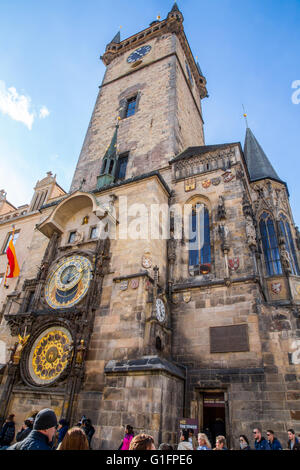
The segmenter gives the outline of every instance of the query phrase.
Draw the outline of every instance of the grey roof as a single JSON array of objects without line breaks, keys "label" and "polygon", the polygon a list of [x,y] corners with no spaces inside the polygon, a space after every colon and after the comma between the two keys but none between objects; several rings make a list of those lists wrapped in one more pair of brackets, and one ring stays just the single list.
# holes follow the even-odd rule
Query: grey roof
[{"label": "grey roof", "polygon": [[178,161],[178,160],[187,159],[196,155],[200,155],[202,154],[229,147],[227,146],[239,145],[238,141],[235,143],[230,143],[211,145],[199,146],[193,147],[189,147],[182,152],[171,160],[170,163],[172,163]]},{"label": "grey roof", "polygon": [[114,37],[111,42],[112,43],[114,43],[119,44],[121,40],[120,33],[120,31],[118,31],[118,32]]},{"label": "grey roof", "polygon": [[172,375],[181,379],[185,379],[185,372],[183,367],[165,359],[157,356],[145,356],[140,358],[128,360],[109,360],[104,369],[106,374],[113,373],[117,373],[144,372],[155,371],[162,372],[166,372]]},{"label": "grey roof", "polygon": [[269,178],[276,180],[280,182],[283,182],[279,177],[274,169],[265,153],[260,145],[256,139],[250,128],[246,128],[246,133],[244,147],[244,154],[250,177],[250,181],[254,181],[262,179]]}]

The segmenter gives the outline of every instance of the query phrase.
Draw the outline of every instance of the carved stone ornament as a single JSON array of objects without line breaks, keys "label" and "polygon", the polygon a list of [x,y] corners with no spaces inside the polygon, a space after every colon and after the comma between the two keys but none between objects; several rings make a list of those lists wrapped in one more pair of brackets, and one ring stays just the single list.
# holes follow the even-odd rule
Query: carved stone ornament
[{"label": "carved stone ornament", "polygon": [[132,279],[130,282],[130,287],[133,289],[137,289],[139,285],[139,279],[135,278],[136,279]]},{"label": "carved stone ornament", "polygon": [[228,227],[223,223],[221,223],[218,228],[219,236],[220,237],[222,250],[228,250],[229,248],[229,239],[230,233]]},{"label": "carved stone ornament", "polygon": [[252,218],[249,216],[247,216],[246,219],[246,230],[247,242],[250,248],[251,246],[255,247],[257,243],[256,240],[256,231],[253,224]]},{"label": "carved stone ornament", "polygon": [[279,282],[274,282],[272,283],[271,284],[271,289],[274,294],[279,294],[281,292],[282,288],[282,284]]},{"label": "carved stone ornament", "polygon": [[295,293],[296,295],[300,295],[300,284],[295,284],[294,287]]},{"label": "carved stone ornament", "polygon": [[229,258],[228,263],[230,270],[235,271],[239,268],[239,257],[235,257],[235,258],[230,259]]},{"label": "carved stone ornament", "polygon": [[204,180],[202,183],[202,187],[205,189],[209,188],[211,184],[211,180]]},{"label": "carved stone ornament", "polygon": [[295,229],[296,231],[296,244],[299,251],[300,249],[300,234],[299,229],[296,225]]},{"label": "carved stone ornament", "polygon": [[176,305],[179,303],[179,295],[177,294],[173,294],[172,297],[172,303]]},{"label": "carved stone ornament", "polygon": [[75,236],[73,240],[70,244],[75,245],[82,242],[84,238],[84,236],[83,232],[79,231],[76,231],[76,232]]},{"label": "carved stone ornament", "polygon": [[150,252],[145,252],[142,258],[142,266],[147,269],[151,268],[152,264],[152,260]]},{"label": "carved stone ornament", "polygon": [[128,286],[128,281],[126,280],[124,280],[120,282],[120,290],[125,291],[123,290],[127,290]]},{"label": "carved stone ornament", "polygon": [[190,302],[191,298],[191,293],[189,292],[184,292],[183,295],[183,299],[185,303],[186,303]]},{"label": "carved stone ornament", "polygon": [[213,184],[211,185],[218,186],[220,184],[221,180],[221,178],[219,177],[215,177],[217,178],[212,178],[211,183]]},{"label": "carved stone ornament", "polygon": [[226,212],[225,207],[224,200],[223,196],[220,195],[219,197],[218,208],[218,220],[222,220],[226,219]]},{"label": "carved stone ornament", "polygon": [[188,192],[196,189],[196,179],[194,178],[190,178],[186,180],[185,179],[184,186],[185,192]]},{"label": "carved stone ornament", "polygon": [[223,179],[224,182],[227,183],[231,181],[235,176],[232,172],[232,171],[229,170],[227,171],[222,175]]},{"label": "carved stone ornament", "polygon": [[285,247],[285,244],[283,244],[280,248],[280,255],[282,263],[282,266],[285,272],[290,273],[291,273],[291,263],[290,256],[288,252]]}]

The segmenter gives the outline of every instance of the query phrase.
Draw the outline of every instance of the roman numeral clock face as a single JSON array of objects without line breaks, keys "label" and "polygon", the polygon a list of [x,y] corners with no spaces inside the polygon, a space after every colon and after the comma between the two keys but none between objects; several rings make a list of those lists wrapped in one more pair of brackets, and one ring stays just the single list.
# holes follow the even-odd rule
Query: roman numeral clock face
[{"label": "roman numeral clock face", "polygon": [[45,298],[49,306],[54,309],[65,308],[70,308],[82,300],[88,291],[92,275],[92,265],[89,259],[83,256],[75,255],[77,256],[64,257],[52,268],[47,279],[45,289]]},{"label": "roman numeral clock face", "polygon": [[130,63],[134,63],[142,58],[151,51],[151,47],[150,45],[146,45],[137,49],[133,52],[131,53],[127,59],[127,62]]}]

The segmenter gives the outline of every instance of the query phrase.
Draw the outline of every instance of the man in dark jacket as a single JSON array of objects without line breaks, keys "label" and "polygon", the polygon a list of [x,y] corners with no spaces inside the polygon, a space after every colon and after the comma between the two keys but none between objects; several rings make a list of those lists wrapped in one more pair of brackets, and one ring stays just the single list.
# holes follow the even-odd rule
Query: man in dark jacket
[{"label": "man in dark jacket", "polygon": [[289,429],[288,432],[288,441],[287,445],[289,450],[300,450],[298,449],[299,445],[299,441],[295,434],[295,432],[293,429]]},{"label": "man in dark jacket", "polygon": [[94,427],[93,427],[90,419],[86,418],[82,420],[82,426],[81,426],[85,433],[87,437],[90,449],[91,449],[91,441],[95,431]]},{"label": "man in dark jacket", "polygon": [[271,450],[268,441],[262,436],[261,432],[261,429],[257,427],[253,430],[253,434],[255,439],[255,450]]},{"label": "man in dark jacket", "polygon": [[14,438],[15,434],[15,430],[14,415],[12,414],[10,415],[9,415],[2,428],[0,432],[0,448],[7,448],[12,442]]},{"label": "man in dark jacket", "polygon": [[52,450],[52,443],[56,430],[57,423],[57,419],[55,414],[53,410],[49,409],[44,409],[39,412],[36,417],[34,422],[33,429],[29,435],[22,441],[11,446],[6,450]]},{"label": "man in dark jacket", "polygon": [[282,450],[282,446],[279,440],[275,437],[274,433],[275,432],[271,430],[267,430],[267,439],[269,443],[270,449],[273,450]]},{"label": "man in dark jacket", "polygon": [[24,424],[21,429],[17,434],[16,436],[16,440],[17,442],[21,442],[23,440],[29,435],[33,428],[34,419],[32,418],[27,418],[24,422]]},{"label": "man in dark jacket", "polygon": [[57,446],[61,443],[63,439],[69,428],[69,424],[67,420],[65,419],[60,419],[58,427],[58,435]]}]

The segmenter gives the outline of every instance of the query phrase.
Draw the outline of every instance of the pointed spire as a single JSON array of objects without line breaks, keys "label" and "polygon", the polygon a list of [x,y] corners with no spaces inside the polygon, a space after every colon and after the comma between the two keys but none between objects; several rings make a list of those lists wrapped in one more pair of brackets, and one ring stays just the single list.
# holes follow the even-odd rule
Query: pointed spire
[{"label": "pointed spire", "polygon": [[174,2],[174,4],[171,10],[171,12],[180,12],[179,8],[176,2]]},{"label": "pointed spire", "polygon": [[170,12],[168,13],[167,18],[177,18],[175,19],[179,20],[183,21],[183,16],[176,2],[174,2],[173,6]]},{"label": "pointed spire", "polygon": [[201,68],[197,60],[196,64],[198,71],[201,76],[204,76],[202,72]]},{"label": "pointed spire", "polygon": [[252,132],[248,126],[246,132],[244,147],[244,153],[251,181],[254,181],[262,179],[269,178],[276,180],[280,182],[283,182],[278,176],[265,153]]},{"label": "pointed spire", "polygon": [[118,32],[114,37],[110,43],[114,43],[119,44],[121,41],[120,31],[118,31]]},{"label": "pointed spire", "polygon": [[110,144],[105,153],[104,158],[111,159],[116,159],[117,157],[117,140],[119,125],[119,123],[117,123],[112,139]]}]

